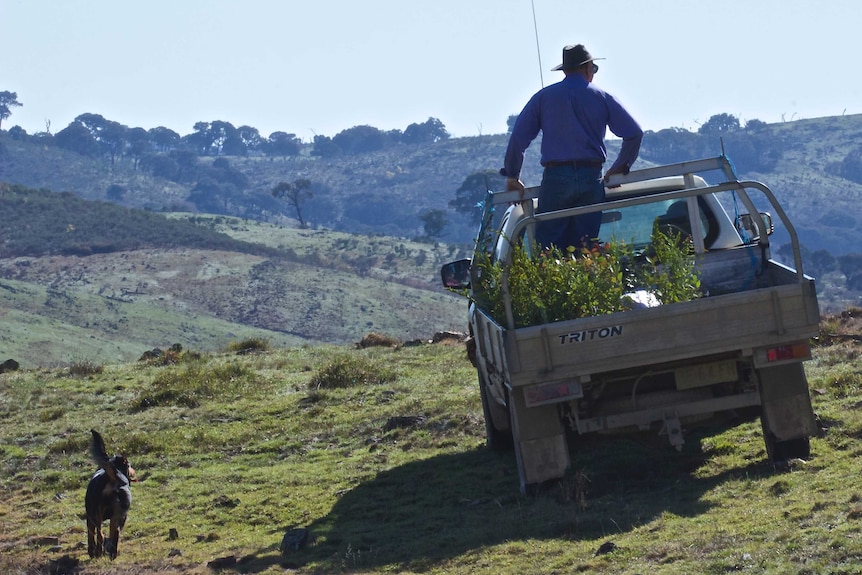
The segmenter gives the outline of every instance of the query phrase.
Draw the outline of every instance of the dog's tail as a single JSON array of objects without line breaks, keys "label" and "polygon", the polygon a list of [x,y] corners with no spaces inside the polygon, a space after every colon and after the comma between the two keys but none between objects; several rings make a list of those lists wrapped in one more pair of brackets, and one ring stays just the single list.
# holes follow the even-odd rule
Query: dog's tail
[{"label": "dog's tail", "polygon": [[107,453],[105,444],[101,435],[96,431],[91,429],[92,439],[90,447],[90,454],[98,466],[102,468],[111,480],[121,485],[128,485],[129,481],[124,474],[118,471],[111,461]]}]

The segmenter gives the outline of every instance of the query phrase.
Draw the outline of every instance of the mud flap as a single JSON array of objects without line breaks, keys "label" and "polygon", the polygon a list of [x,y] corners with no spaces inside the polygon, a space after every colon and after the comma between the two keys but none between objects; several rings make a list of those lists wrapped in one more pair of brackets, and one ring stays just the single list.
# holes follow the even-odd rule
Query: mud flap
[{"label": "mud flap", "polygon": [[561,478],[569,466],[570,462],[565,433],[556,404],[552,404],[533,407],[526,407],[523,389],[513,389],[510,394],[510,412],[515,451],[519,473],[521,493],[525,493],[528,486],[548,480]]},{"label": "mud flap", "polygon": [[759,369],[760,391],[764,432],[773,436],[776,441],[780,442],[815,436],[818,432],[807,381],[802,363],[792,363],[779,366]]}]

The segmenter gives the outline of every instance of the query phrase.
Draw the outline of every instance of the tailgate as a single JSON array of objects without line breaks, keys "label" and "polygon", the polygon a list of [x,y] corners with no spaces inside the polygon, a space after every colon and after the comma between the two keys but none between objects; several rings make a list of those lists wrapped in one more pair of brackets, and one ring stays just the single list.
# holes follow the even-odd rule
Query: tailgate
[{"label": "tailgate", "polygon": [[517,386],[546,382],[552,379],[575,378],[596,373],[735,351],[750,356],[752,348],[805,340],[818,334],[819,314],[813,281],[808,281],[654,307],[512,330],[503,334],[511,384]]}]

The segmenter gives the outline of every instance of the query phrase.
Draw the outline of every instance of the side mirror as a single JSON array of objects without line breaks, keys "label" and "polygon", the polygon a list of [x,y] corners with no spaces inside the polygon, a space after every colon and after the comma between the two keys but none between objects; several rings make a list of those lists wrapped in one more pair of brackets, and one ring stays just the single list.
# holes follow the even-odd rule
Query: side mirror
[{"label": "side mirror", "polygon": [[[756,242],[760,240],[760,236],[754,218],[749,214],[742,214],[738,217],[737,224],[737,228],[740,232],[744,231],[746,234],[750,243]],[[774,233],[774,225],[770,213],[766,212],[760,212],[759,214],[766,228],[766,235],[768,236]]]},{"label": "side mirror", "polygon": [[774,225],[770,213],[766,212],[759,212],[765,224],[767,231],[767,235],[772,235],[774,231]]},{"label": "side mirror", "polygon": [[468,289],[470,286],[470,273],[471,259],[463,259],[445,264],[441,267],[441,277],[443,286],[452,289]]}]

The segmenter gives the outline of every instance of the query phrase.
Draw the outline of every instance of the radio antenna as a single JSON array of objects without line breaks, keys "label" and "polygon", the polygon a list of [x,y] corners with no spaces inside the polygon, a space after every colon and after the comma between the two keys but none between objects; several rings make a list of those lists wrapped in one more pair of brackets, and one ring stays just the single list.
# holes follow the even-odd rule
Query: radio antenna
[{"label": "radio antenna", "polygon": [[544,87],[541,57],[539,46],[539,39],[535,9],[535,4],[534,0],[531,0],[532,13],[533,17],[534,25],[534,30],[536,41],[537,54],[539,67],[541,87]]}]

